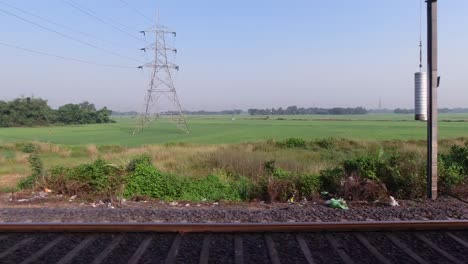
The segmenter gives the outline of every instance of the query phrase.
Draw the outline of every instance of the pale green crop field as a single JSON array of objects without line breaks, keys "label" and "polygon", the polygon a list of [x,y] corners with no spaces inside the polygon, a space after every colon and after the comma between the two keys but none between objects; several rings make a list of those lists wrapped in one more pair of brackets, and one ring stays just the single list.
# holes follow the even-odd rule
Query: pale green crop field
[{"label": "pale green crop field", "polygon": [[[30,141],[38,141],[69,145],[82,145],[86,144],[107,145],[120,145],[132,147],[151,144],[175,143],[180,142],[202,144],[240,143],[273,139],[278,140],[293,137],[298,137],[306,139],[317,139],[330,137],[367,140],[412,140],[425,139],[426,133],[426,123],[414,121],[412,115],[380,114],[370,114],[366,115],[339,116],[323,115],[287,116],[274,116],[267,118],[259,116],[239,115],[233,121],[231,116],[189,116],[188,120],[191,133],[185,134],[167,120],[154,121],[142,131],[134,135],[131,134],[136,126],[136,118],[116,117],[117,123],[89,125],[28,128],[0,128],[0,143]],[[441,114],[439,126],[440,130],[440,138],[449,138],[468,137],[468,114]]]}]

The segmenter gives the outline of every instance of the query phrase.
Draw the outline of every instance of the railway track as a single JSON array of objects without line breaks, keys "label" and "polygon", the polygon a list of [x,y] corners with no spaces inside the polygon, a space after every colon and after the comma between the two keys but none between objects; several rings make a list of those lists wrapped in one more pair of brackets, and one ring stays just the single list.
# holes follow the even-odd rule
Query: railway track
[{"label": "railway track", "polygon": [[468,263],[468,221],[408,221],[403,222],[350,222],[328,223],[241,224],[131,224],[127,223],[105,224],[0,224],[0,263],[276,263]]}]

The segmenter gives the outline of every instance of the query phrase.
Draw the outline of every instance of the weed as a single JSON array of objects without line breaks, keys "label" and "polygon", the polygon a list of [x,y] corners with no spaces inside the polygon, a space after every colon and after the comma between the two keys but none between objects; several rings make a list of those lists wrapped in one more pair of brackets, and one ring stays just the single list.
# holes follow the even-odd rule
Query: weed
[{"label": "weed", "polygon": [[33,153],[30,153],[28,159],[27,157],[31,170],[31,175],[25,178],[20,180],[18,184],[18,188],[23,189],[33,188],[43,174],[44,169],[42,161],[39,156],[40,155],[36,152],[31,152]]},{"label": "weed", "polygon": [[448,153],[439,155],[439,182],[442,186],[442,188],[449,192],[455,187],[459,185],[468,181],[468,141],[463,145],[465,146],[454,145],[451,147]]},{"label": "weed", "polygon": [[241,195],[237,186],[229,181],[223,180],[224,175],[209,175],[209,176],[194,180],[185,180],[183,183],[182,190],[180,198],[181,200],[202,201],[200,200],[217,201],[223,200],[228,201],[241,201]]},{"label": "weed", "polygon": [[97,155],[98,155],[99,151],[96,145],[92,144],[88,144],[86,147],[86,152],[87,150],[88,155],[93,157]]},{"label": "weed", "polygon": [[23,153],[29,153],[27,154],[34,153],[38,153],[40,148],[36,145],[32,143],[22,143],[24,144],[20,144],[16,147],[19,147]]},{"label": "weed", "polygon": [[341,167],[337,167],[335,168],[322,170],[319,176],[321,188],[322,191],[326,191],[330,193],[339,193],[339,192],[341,188],[345,173],[343,169]]},{"label": "weed", "polygon": [[298,176],[298,186],[299,194],[300,196],[308,199],[317,197],[320,190],[320,179],[319,175],[311,174],[303,174]]},{"label": "weed", "polygon": [[283,141],[277,142],[277,145],[282,148],[305,148],[306,146],[306,142],[304,139],[300,138],[289,138]]}]

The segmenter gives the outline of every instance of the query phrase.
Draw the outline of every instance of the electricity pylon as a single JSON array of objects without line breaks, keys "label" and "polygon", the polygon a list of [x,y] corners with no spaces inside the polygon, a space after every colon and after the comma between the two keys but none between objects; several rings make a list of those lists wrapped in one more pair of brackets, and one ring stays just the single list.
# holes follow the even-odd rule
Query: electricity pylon
[{"label": "electricity pylon", "polygon": [[177,53],[177,49],[175,47],[171,47],[168,43],[169,38],[175,38],[177,33],[165,27],[159,25],[147,30],[140,32],[143,34],[154,34],[155,38],[155,42],[147,47],[140,49],[145,52],[150,51],[154,51],[154,60],[139,67],[140,69],[147,68],[152,68],[152,72],[149,87],[146,94],[143,108],[143,112],[139,115],[137,128],[134,130],[133,134],[143,129],[151,120],[151,117],[154,113],[156,119],[160,117],[160,112],[157,110],[152,114],[152,108],[157,105],[159,99],[164,95],[170,101],[176,110],[165,112],[169,114],[172,120],[176,125],[178,127],[186,133],[190,133],[188,127],[172,78],[172,72],[175,70],[179,71],[179,66],[176,65],[168,60],[168,53]]}]

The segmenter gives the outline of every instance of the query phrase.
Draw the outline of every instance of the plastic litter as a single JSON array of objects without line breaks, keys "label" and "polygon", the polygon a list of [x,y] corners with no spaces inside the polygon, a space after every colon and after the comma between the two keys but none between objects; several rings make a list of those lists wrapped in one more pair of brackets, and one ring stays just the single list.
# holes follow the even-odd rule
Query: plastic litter
[{"label": "plastic litter", "polygon": [[390,198],[390,205],[394,207],[396,206],[400,206],[398,202],[397,202],[393,196],[388,197]]},{"label": "plastic litter", "polygon": [[329,207],[337,209],[341,209],[345,210],[349,209],[346,203],[342,198],[338,199],[336,199],[332,198],[332,199],[326,201],[326,205],[327,203],[329,206]]}]

